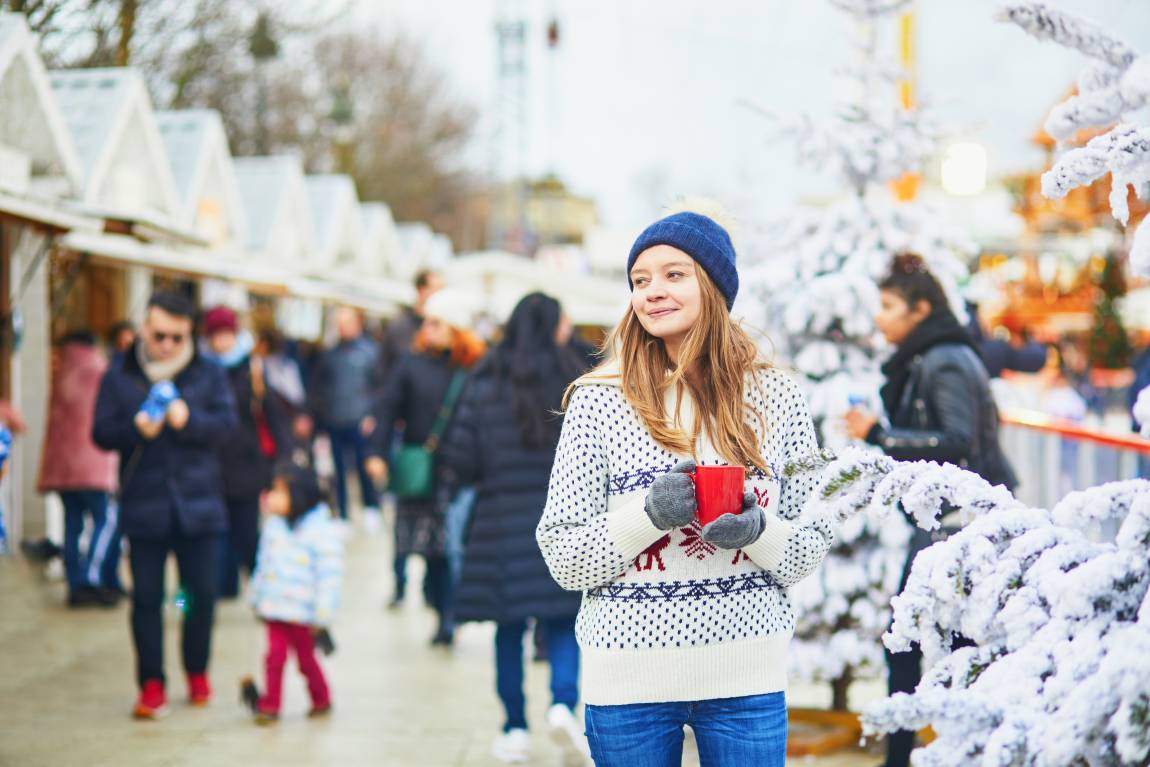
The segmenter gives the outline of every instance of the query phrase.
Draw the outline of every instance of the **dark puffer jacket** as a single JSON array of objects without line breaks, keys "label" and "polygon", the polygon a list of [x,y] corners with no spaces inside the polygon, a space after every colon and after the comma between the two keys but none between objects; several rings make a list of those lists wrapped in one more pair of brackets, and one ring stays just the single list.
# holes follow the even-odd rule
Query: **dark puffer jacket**
[{"label": "dark puffer jacket", "polygon": [[131,538],[161,539],[178,531],[187,535],[219,533],[228,529],[218,451],[220,445],[233,434],[237,421],[233,395],[222,368],[196,356],[174,381],[191,414],[186,427],[179,433],[167,425],[157,438],[148,442],[139,434],[133,422],[151,387],[132,350],[104,375],[97,400],[92,436],[97,446],[120,452],[121,522],[125,534]]},{"label": "dark puffer jacket", "polygon": [[452,363],[450,355],[431,352],[411,352],[402,357],[389,377],[375,410],[377,425],[371,441],[370,451],[372,455],[388,458],[392,446],[391,441],[395,429],[402,423],[404,445],[418,445],[426,442],[443,404],[453,378],[460,369]]},{"label": "dark puffer jacket", "polygon": [[456,618],[462,621],[492,620],[504,622],[531,617],[542,618],[576,616],[582,594],[561,589],[550,575],[535,538],[535,530],[546,502],[548,485],[556,446],[534,451],[523,447],[510,392],[500,385],[488,360],[474,371],[440,453],[441,464],[453,483],[476,486],[478,492],[468,538],[461,581],[457,595]]}]

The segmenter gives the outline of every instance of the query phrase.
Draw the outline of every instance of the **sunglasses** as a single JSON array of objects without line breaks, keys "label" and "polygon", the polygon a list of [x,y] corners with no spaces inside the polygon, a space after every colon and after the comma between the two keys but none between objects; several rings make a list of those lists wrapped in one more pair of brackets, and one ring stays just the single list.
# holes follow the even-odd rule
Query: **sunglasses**
[{"label": "sunglasses", "polygon": [[156,343],[161,344],[170,340],[172,343],[177,345],[182,344],[185,338],[185,335],[181,333],[174,333],[154,332],[151,334],[152,340]]}]

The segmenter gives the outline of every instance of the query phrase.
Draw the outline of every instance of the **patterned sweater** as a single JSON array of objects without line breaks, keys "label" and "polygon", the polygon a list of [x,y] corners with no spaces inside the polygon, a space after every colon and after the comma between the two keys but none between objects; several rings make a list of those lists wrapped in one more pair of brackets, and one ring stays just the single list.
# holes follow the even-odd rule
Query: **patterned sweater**
[{"label": "patterned sweater", "polygon": [[[650,484],[685,456],[671,454],[656,443],[625,398],[616,376],[596,374],[583,378],[569,403],[537,538],[552,575],[562,587],[584,592],[576,630],[583,655],[583,695],[587,703],[598,705],[701,700],[746,696],[786,690],[787,648],[794,629],[794,616],[785,589],[815,570],[832,543],[832,532],[823,522],[806,528],[792,524],[818,478],[810,473],[783,480],[784,464],[813,453],[818,447],[807,405],[796,384],[782,372],[771,370],[759,374],[744,388],[748,405],[766,416],[767,432],[760,446],[774,476],[755,471],[746,483],[765,510],[766,528],[758,540],[741,551],[722,550],[704,541],[698,523],[666,532],[654,527],[643,507]],[[695,459],[701,466],[726,463],[704,437],[696,447]],[[686,394],[679,410],[681,424],[693,423],[693,405]],[[675,413],[674,393],[669,394],[665,412]]]}]

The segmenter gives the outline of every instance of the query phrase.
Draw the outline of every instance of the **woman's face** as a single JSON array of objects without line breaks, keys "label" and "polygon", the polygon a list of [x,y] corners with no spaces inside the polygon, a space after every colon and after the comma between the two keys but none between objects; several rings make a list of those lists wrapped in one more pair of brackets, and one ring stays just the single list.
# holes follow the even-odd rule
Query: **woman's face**
[{"label": "woman's face", "polygon": [[437,318],[429,317],[423,321],[420,332],[427,347],[440,351],[450,349],[452,342],[451,326]]},{"label": "woman's face", "polygon": [[880,310],[875,319],[876,326],[890,344],[897,346],[903,343],[910,334],[930,313],[929,303],[920,300],[913,308],[899,293],[889,290],[880,290]]},{"label": "woman's face", "polygon": [[668,245],[657,245],[641,253],[631,270],[633,288],[631,305],[642,327],[653,336],[676,347],[683,339],[701,316],[702,294],[695,261],[683,251]]}]

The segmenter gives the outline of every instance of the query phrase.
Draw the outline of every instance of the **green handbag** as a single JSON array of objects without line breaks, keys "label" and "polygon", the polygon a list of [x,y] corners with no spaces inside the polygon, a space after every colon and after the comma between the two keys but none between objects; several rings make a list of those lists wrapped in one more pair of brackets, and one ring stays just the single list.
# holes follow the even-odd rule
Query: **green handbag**
[{"label": "green handbag", "polygon": [[443,403],[426,441],[418,445],[404,445],[397,453],[391,466],[389,488],[400,500],[424,500],[430,497],[434,486],[434,456],[465,384],[467,373],[461,370],[456,372],[450,384]]}]

